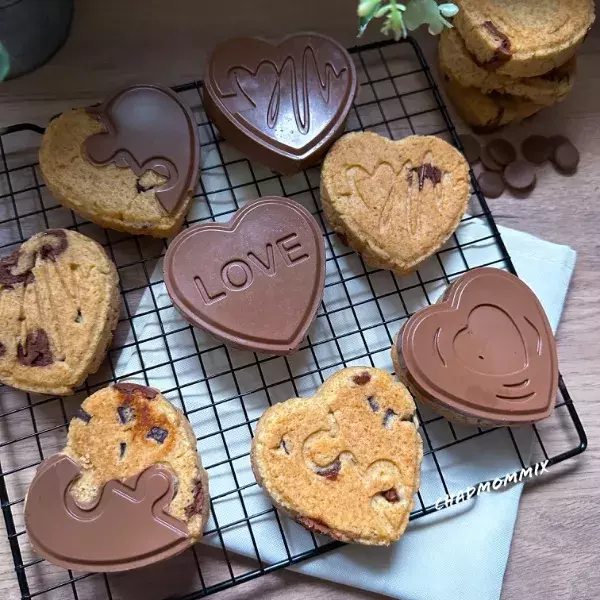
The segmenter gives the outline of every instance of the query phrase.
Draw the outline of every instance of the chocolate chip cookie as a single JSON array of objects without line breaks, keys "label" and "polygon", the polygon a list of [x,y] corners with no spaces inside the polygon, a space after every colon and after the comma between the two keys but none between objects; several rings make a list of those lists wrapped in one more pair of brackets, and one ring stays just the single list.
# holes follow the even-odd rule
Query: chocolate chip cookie
[{"label": "chocolate chip cookie", "polygon": [[471,53],[482,67],[499,74],[514,77],[531,77],[544,74],[565,63],[574,55],[595,20],[594,0],[565,0],[558,2],[551,0],[540,0],[533,2],[518,0],[457,0],[460,10],[454,18],[453,23]]},{"label": "chocolate chip cookie", "polygon": [[[155,389],[132,383],[119,383],[100,390],[85,400],[70,424],[66,446],[62,452],[44,461],[39,468],[27,495],[25,509],[25,524],[34,549],[53,563],[70,568],[94,571],[117,571],[142,566],[182,552],[201,537],[209,512],[208,478],[196,449],[196,439],[188,420]],[[48,514],[61,524],[53,536]],[[77,539],[66,539],[61,530],[72,533]]]},{"label": "chocolate chip cookie", "polygon": [[297,398],[272,406],[260,417],[252,444],[251,461],[255,477],[276,506],[309,530],[330,536],[338,540],[373,545],[388,545],[398,540],[406,528],[420,480],[420,466],[423,453],[413,400],[406,388],[385,371],[367,367],[342,369],[327,379],[312,398]]},{"label": "chocolate chip cookie", "polygon": [[508,94],[540,105],[549,106],[564,99],[572,89],[575,80],[576,64],[576,57],[571,58],[566,64],[557,67],[548,73],[535,77],[515,78],[500,74],[479,65],[470,54],[456,29],[447,29],[440,35],[439,48],[439,62],[442,70],[464,87],[473,87],[485,94],[495,91],[504,94]]},{"label": "chocolate chip cookie", "polygon": [[447,142],[434,136],[410,136],[397,142],[370,132],[346,134],[328,152],[321,171],[321,196],[324,212],[332,228],[372,266],[391,270],[399,274],[409,273],[430,256],[451,236],[465,212],[470,194],[469,167],[463,155]]},{"label": "chocolate chip cookie", "polygon": [[189,206],[197,181],[200,151],[196,124],[190,110],[180,97],[168,89],[151,85],[137,85],[114,93],[103,105],[69,111],[51,121],[44,135],[39,156],[41,170],[47,186],[59,202],[73,211],[103,227],[136,234],[169,237],[179,230]]},{"label": "chocolate chip cookie", "polygon": [[117,323],[119,307],[118,278],[115,266],[97,242],[77,232],[61,229],[53,229],[33,236],[10,255],[0,260],[0,382],[22,390],[46,394],[69,395],[83,382],[87,375],[96,371],[103,360]]}]

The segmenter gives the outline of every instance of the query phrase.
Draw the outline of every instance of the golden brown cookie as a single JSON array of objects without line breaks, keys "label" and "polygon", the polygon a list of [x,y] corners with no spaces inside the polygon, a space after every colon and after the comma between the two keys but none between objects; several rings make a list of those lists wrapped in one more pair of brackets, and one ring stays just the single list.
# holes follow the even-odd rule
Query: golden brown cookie
[{"label": "golden brown cookie", "polygon": [[514,78],[494,72],[478,65],[468,51],[462,39],[456,29],[445,29],[440,36],[439,47],[439,58],[441,69],[459,84],[464,87],[472,87],[476,88],[485,94],[495,91],[527,100],[536,104],[548,106],[564,99],[572,89],[575,80],[576,58],[574,57],[565,64],[557,67],[548,73],[536,77],[524,78]]},{"label": "golden brown cookie", "polygon": [[77,232],[61,229],[56,229],[36,234],[10,255],[0,260],[0,381],[13,387],[27,391],[48,394],[69,395],[84,381],[88,374],[95,372],[103,361],[117,323],[119,308],[118,278],[115,266],[97,242]]},{"label": "golden brown cookie", "polygon": [[332,228],[372,266],[388,269],[400,274],[411,272],[423,261],[439,249],[455,230],[467,207],[470,191],[468,164],[461,153],[442,139],[432,136],[410,136],[397,142],[370,132],[345,134],[330,150],[323,164],[321,175],[321,196],[324,212]]},{"label": "golden brown cookie", "polygon": [[195,121],[189,109],[179,97],[168,89],[156,86],[140,85],[116,92],[101,106],[68,111],[51,121],[44,135],[39,156],[43,176],[51,192],[61,204],[103,227],[136,234],[169,237],[179,230],[189,206],[197,181],[200,151]]},{"label": "golden brown cookie", "polygon": [[540,111],[545,106],[520,98],[495,92],[485,94],[473,87],[462,87],[447,74],[442,77],[443,86],[450,100],[463,120],[477,133],[490,133],[507,124],[521,121]]},{"label": "golden brown cookie", "polygon": [[307,529],[344,541],[373,545],[387,545],[399,539],[406,527],[413,504],[413,497],[419,487],[421,462],[423,453],[413,400],[404,386],[396,382],[389,373],[375,368],[355,367],[341,370],[326,380],[313,397],[292,399],[269,408],[259,420],[252,445],[251,460],[256,479],[279,509],[286,512]]},{"label": "golden brown cookie", "polygon": [[[156,389],[131,383],[121,383],[100,390],[85,400],[70,424],[66,449],[47,459],[40,465],[28,492],[25,507],[25,523],[34,550],[55,564],[79,570],[102,571],[120,571],[145,565],[182,552],[201,537],[209,512],[208,477],[197,452],[195,435],[183,413],[171,405]],[[55,519],[55,533],[48,519]]]},{"label": "golden brown cookie", "polygon": [[575,53],[594,22],[595,12],[593,0],[538,0],[534,1],[518,0],[457,0],[460,10],[453,20],[453,24],[480,65],[499,74],[516,78],[542,75],[567,62]]}]

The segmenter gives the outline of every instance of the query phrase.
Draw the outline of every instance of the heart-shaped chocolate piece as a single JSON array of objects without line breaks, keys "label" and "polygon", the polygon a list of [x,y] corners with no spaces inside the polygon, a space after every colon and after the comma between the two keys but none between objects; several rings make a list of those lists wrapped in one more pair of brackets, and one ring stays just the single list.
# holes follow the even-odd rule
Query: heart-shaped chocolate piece
[{"label": "heart-shaped chocolate piece", "polygon": [[314,318],[323,293],[325,262],[322,234],[316,221],[306,209],[294,201],[278,197],[267,197],[247,204],[226,224],[210,223],[196,226],[179,234],[169,247],[164,260],[164,274],[166,286],[175,306],[190,323],[235,346],[259,352],[282,355],[293,352],[303,339]]},{"label": "heart-shaped chocolate piece", "polygon": [[348,52],[333,39],[314,33],[291,35],[275,45],[259,38],[238,38],[225,41],[216,47],[209,59],[205,71],[204,105],[207,112],[226,139],[252,158],[283,174],[295,173],[318,161],[333,141],[341,134],[357,88],[356,68]]},{"label": "heart-shaped chocolate piece", "polygon": [[558,364],[554,336],[541,304],[528,286],[512,274],[493,268],[479,268],[468,272],[451,285],[441,302],[421,310],[409,319],[398,337],[396,350],[408,382],[426,399],[461,416],[488,423],[503,424],[530,423],[549,416],[554,406],[558,382]]}]

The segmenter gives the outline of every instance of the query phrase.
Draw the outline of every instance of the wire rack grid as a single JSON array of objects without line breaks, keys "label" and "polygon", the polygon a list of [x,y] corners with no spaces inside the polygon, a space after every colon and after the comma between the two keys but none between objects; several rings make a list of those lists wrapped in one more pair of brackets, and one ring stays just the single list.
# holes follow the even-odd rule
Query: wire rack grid
[{"label": "wire rack grid", "polygon": [[[319,171],[316,167],[293,177],[281,177],[241,156],[222,139],[202,109],[202,81],[174,88],[193,107],[202,143],[202,168],[196,196],[185,224],[228,220],[245,201],[265,195],[285,195],[307,206],[322,227],[326,249],[326,285],[320,311],[299,352],[283,359],[231,349],[188,325],[173,309],[162,281],[162,260],[166,247],[165,241],[138,238],[99,228],[58,205],[45,188],[37,166],[37,149],[43,129],[26,123],[0,130],[0,249],[5,255],[37,231],[52,227],[71,227],[101,242],[118,267],[123,300],[120,321],[106,361],[77,394],[69,398],[39,397],[0,387],[0,501],[22,598],[105,598],[109,600],[135,597],[140,585],[145,585],[145,598],[189,600],[208,595],[339,547],[340,543],[309,533],[286,517],[280,516],[264,497],[250,473],[248,453],[254,425],[268,405],[291,397],[311,394],[328,375],[345,366],[365,364],[391,369],[389,346],[403,322],[418,309],[435,301],[449,282],[471,268],[492,265],[515,272],[502,240],[474,178],[469,212],[447,244],[414,274],[401,278],[366,266],[360,257],[341,244],[325,222],[318,200]],[[23,523],[24,495],[39,463],[64,446],[68,423],[83,399],[104,385],[124,379],[158,387],[173,403],[183,409],[193,426],[211,485],[211,516],[203,543],[164,564],[125,574],[86,574],[58,569],[36,556],[30,548]],[[411,40],[362,46],[352,50],[359,76],[360,89],[348,121],[348,130],[372,130],[397,140],[410,134],[435,134],[460,147],[456,131],[418,45]],[[535,453],[555,464],[584,451],[587,438],[561,377],[555,415],[542,426],[513,429],[486,429],[454,425],[423,407],[418,408],[425,448],[422,484],[411,520],[436,512],[435,499],[458,491],[451,475],[454,462],[476,442],[486,444],[499,438],[513,450],[512,470],[532,463]]]}]

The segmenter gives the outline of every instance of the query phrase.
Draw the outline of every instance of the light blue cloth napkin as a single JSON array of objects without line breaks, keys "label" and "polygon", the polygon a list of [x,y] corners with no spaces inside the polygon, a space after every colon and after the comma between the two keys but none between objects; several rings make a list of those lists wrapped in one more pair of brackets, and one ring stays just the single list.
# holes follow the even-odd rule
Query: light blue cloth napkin
[{"label": "light blue cloth napkin", "polygon": [[[522,483],[497,492],[483,494],[468,502],[412,522],[399,543],[388,549],[371,549],[349,546],[300,564],[295,571],[407,600],[445,600],[452,599],[495,600],[500,595],[522,488]],[[544,306],[553,329],[557,329],[575,263],[577,253],[569,247],[546,242],[528,234],[500,226],[501,234],[518,274],[534,291]],[[521,467],[504,430],[499,430],[486,439],[479,438],[476,444],[462,444],[455,447],[453,464],[447,469],[458,489],[465,489],[475,482],[501,476]],[[525,460],[531,447],[532,433],[530,429],[515,431]]]},{"label": "light blue cloth napkin", "polygon": [[[243,487],[254,482],[247,455],[251,437],[244,420],[258,418],[268,405],[264,392],[254,392],[266,380],[272,402],[294,397],[287,364],[280,358],[262,363],[260,377],[253,354],[230,349],[228,358],[218,342],[198,330],[184,329],[185,322],[173,308],[162,282],[162,265],[159,261],[131,322],[142,352],[141,358],[133,345],[123,350],[114,364],[117,378],[147,383],[140,373],[143,361],[148,384],[165,391],[183,385],[184,404],[199,440],[198,447],[205,465],[220,464],[209,471],[214,511],[207,528],[223,527],[222,542],[216,532],[206,536],[203,542],[255,558],[255,544],[264,565],[287,558],[276,516],[272,513],[253,519],[251,531],[244,522],[245,515],[256,515],[271,508],[268,500],[258,486]],[[522,485],[484,494],[473,500],[412,522],[400,542],[389,548],[348,546],[298,564],[294,571],[407,600],[494,600],[500,596]],[[574,250],[502,227],[501,233],[518,273],[539,297],[555,330],[558,324],[576,257]],[[436,453],[448,487],[454,492],[521,468],[507,429],[500,429]],[[338,369],[340,348],[348,365],[368,363],[367,350],[376,366],[393,371],[389,353],[389,336],[397,332],[400,322],[380,326],[381,314],[373,302],[362,304],[358,314],[362,327],[370,327],[363,338],[356,334],[341,338],[338,345],[325,343],[315,347],[320,367],[331,364],[324,377]],[[463,247],[462,256],[450,240],[439,261],[433,257],[418,270],[425,282],[441,278],[440,260],[448,274],[465,270],[465,259],[471,268],[502,258],[493,240],[471,243],[492,233],[486,221],[471,219],[461,224],[456,234]],[[329,310],[340,308],[330,318],[337,335],[357,329],[341,285],[327,286],[324,298]],[[287,359],[300,396],[312,394],[320,382],[318,375],[304,375],[316,367],[309,351],[301,350]],[[386,320],[403,312],[397,294],[390,293],[391,273],[383,272],[371,275],[371,284],[382,297],[378,305]],[[431,456],[423,461],[421,493],[426,506],[445,494]],[[280,518],[291,554],[312,549],[311,535],[287,517]],[[451,440],[447,423],[440,419],[426,428],[435,448]],[[372,299],[371,288],[360,276],[347,282],[354,301]],[[528,461],[532,443],[531,428],[514,431],[523,460]],[[410,311],[427,303],[418,285],[402,295]],[[317,319],[309,332],[312,342],[330,338],[332,332],[323,330],[325,319]],[[361,272],[353,255],[340,262],[343,276]],[[434,301],[445,287],[444,281],[426,286],[430,301]],[[455,426],[459,439],[471,434],[474,428]],[[401,280],[401,288],[419,283],[414,274]],[[327,282],[334,283],[341,273],[328,268]],[[182,406],[178,392],[167,396],[174,404]],[[168,338],[144,342],[145,338],[160,335],[163,329]],[[132,330],[123,331],[124,342],[132,342]],[[243,401],[227,401],[234,394],[243,395]],[[235,380],[231,375],[229,360],[237,368]],[[208,385],[217,405],[210,405]],[[195,354],[197,346],[202,353],[202,365]],[[435,416],[422,408],[421,417]],[[227,459],[242,456],[230,465]],[[163,366],[174,358],[176,364]]]}]

